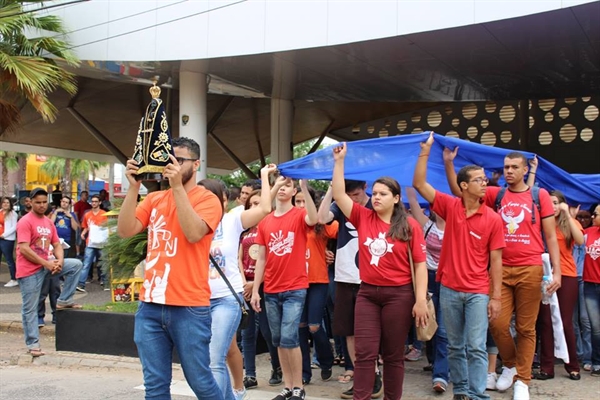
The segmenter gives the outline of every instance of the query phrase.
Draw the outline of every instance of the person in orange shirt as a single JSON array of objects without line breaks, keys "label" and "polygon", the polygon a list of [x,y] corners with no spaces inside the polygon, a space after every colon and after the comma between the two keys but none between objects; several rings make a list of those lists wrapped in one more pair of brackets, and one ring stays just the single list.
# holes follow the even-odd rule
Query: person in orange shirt
[{"label": "person in orange shirt", "polygon": [[[304,308],[301,316],[299,332],[302,355],[302,367],[303,383],[308,384],[312,379],[311,360],[309,341],[309,330],[315,346],[315,350],[321,371],[321,380],[326,381],[331,380],[333,361],[333,355],[332,348],[326,333],[321,327],[328,296],[329,278],[325,253],[328,240],[337,238],[338,224],[336,221],[330,225],[317,224],[307,232],[306,264],[307,268],[309,287],[307,291]],[[295,207],[305,209],[305,193],[298,190],[295,199]],[[308,191],[313,201],[317,204],[314,188],[308,187]]]},{"label": "person in orange shirt", "polygon": [[[100,230],[108,228],[103,227],[107,221],[106,212],[100,209],[100,199],[98,195],[93,195],[91,198],[92,209],[85,214],[81,223],[82,228],[81,239],[86,241],[86,246],[84,254],[83,267],[79,279],[79,283],[76,290],[80,292],[85,292],[85,286],[91,267],[94,262],[98,262],[102,255],[101,251],[104,244],[95,237]],[[105,282],[106,277],[99,274],[99,279],[101,284],[105,286],[105,290],[109,290],[110,286],[109,282]]]},{"label": "person in orange shirt", "polygon": [[172,143],[175,156],[169,155],[171,162],[164,168],[163,177],[169,181],[171,189],[151,193],[136,207],[140,184],[136,177],[138,168],[136,160],[127,160],[126,175],[130,185],[119,214],[117,229],[118,235],[126,239],[148,228],[148,246],[143,287],[140,292],[140,303],[135,318],[134,336],[143,369],[146,398],[170,398],[173,347],[177,349],[186,379],[197,398],[205,400],[223,400],[223,396],[210,369],[209,347],[211,336],[210,289],[208,281],[209,253],[212,239],[223,213],[222,201],[204,187],[196,186],[196,172],[200,166],[200,146],[190,138],[175,138]]},{"label": "person in orange shirt", "polygon": [[[578,299],[578,292],[579,288],[576,265],[572,253],[573,245],[580,245],[584,243],[583,229],[580,223],[570,215],[569,207],[563,194],[558,189],[550,192],[551,199],[554,209],[554,214],[556,222],[556,234],[560,253],[561,279],[561,287],[557,291],[559,306],[569,357],[569,363],[565,363],[564,367],[572,380],[580,380],[580,368],[578,360],[573,321],[573,311]],[[541,304],[538,319],[538,332],[541,337],[541,363],[540,372],[534,374],[534,378],[540,380],[554,379],[554,337],[553,333],[550,306]]]}]

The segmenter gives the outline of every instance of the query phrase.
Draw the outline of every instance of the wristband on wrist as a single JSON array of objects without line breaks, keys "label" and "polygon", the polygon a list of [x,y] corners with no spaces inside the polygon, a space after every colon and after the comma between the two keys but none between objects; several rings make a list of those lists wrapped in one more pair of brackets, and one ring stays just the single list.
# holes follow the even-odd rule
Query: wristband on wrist
[{"label": "wristband on wrist", "polygon": [[501,301],[501,297],[492,297],[492,300],[496,300]]},{"label": "wristband on wrist", "polygon": [[536,172],[528,172],[531,174],[536,174]]}]

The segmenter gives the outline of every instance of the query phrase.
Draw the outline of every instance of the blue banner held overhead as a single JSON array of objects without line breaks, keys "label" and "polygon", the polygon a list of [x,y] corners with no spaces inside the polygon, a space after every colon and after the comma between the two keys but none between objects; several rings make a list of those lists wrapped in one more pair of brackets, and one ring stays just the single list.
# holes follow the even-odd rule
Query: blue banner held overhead
[{"label": "blue banner held overhead", "polygon": [[[345,178],[372,182],[382,176],[392,176],[403,186],[411,186],[415,167],[420,150],[420,143],[426,140],[430,133],[422,133],[348,142],[345,164]],[[429,158],[427,179],[436,189],[446,193],[451,193],[446,179],[442,155],[444,147],[452,149],[459,147],[458,153],[454,163],[457,170],[467,164],[474,164],[484,167],[489,178],[494,171],[502,172],[505,155],[514,150],[493,147],[458,139],[435,134],[435,141]],[[536,182],[539,186],[548,190],[558,189],[563,192],[571,205],[580,205],[586,209],[595,203],[600,202],[600,174],[583,175],[579,174],[570,174],[546,160],[538,156],[539,161],[536,176]],[[314,153],[279,165],[279,169],[284,176],[296,178],[331,180],[334,162],[331,148],[325,148]],[[522,152],[529,158],[533,158],[534,153]],[[499,184],[505,184],[502,179]]]}]

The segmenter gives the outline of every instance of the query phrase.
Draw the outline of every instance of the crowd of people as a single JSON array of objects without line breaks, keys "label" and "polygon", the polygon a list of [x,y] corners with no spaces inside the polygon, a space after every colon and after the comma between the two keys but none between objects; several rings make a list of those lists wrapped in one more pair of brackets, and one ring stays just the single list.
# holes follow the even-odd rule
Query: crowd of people
[{"label": "crowd of people", "polygon": [[[534,182],[538,162],[514,151],[505,155],[503,172],[507,187],[499,187],[479,165],[467,165],[456,171],[453,163],[459,149],[444,149],[443,159],[452,195],[440,192],[427,181],[427,164],[434,138],[432,134],[421,146],[411,188],[405,188],[410,208],[404,206],[400,184],[391,177],[379,177],[369,189],[365,182],[344,179],[345,143],[332,147],[333,173],[329,190],[317,193],[303,179],[298,182],[280,175],[273,163],[262,168],[259,181],[250,181],[234,194],[221,180],[205,179],[195,183],[201,153],[197,143],[187,138],[174,138],[172,159],[163,172],[171,189],[151,193],[138,204],[137,162],[129,159],[125,171],[130,187],[120,210],[117,233],[124,238],[148,230],[148,249],[134,336],[142,365],[146,398],[170,398],[172,350],[177,350],[186,379],[198,399],[235,400],[246,398],[247,391],[260,386],[256,371],[257,336],[260,331],[269,349],[271,368],[269,386],[284,385],[274,400],[304,400],[306,386],[314,380],[313,367],[320,369],[320,380],[330,381],[334,364],[345,366],[338,380],[349,385],[340,394],[341,399],[402,398],[406,360],[418,360],[425,351],[432,376],[432,391],[440,394],[451,390],[455,400],[489,399],[488,390],[511,391],[513,400],[528,400],[530,379],[547,380],[555,377],[555,338],[550,304],[542,304],[542,297],[555,295],[560,309],[559,333],[566,343],[565,371],[570,380],[579,381],[584,370],[600,378],[600,207],[597,203],[588,211],[567,202],[562,192],[539,189]],[[16,274],[10,274],[21,286],[26,343],[33,355],[43,355],[35,336],[33,291],[39,293],[46,275],[65,276],[63,291],[57,301],[57,308],[77,307],[71,297],[89,269],[78,260],[67,262],[53,224],[59,217],[43,218],[47,192],[36,192],[31,195],[33,214],[15,224],[3,201],[2,249],[16,231],[18,245]],[[435,318],[438,327],[431,341],[419,343],[416,332],[430,325]],[[80,226],[86,234],[85,220],[93,219],[94,199]],[[77,206],[69,228],[79,229]],[[65,202],[60,218],[67,218],[70,203]],[[431,316],[427,304],[430,296],[436,309]],[[48,243],[52,243],[54,259],[48,257]],[[418,203],[417,193],[427,202],[426,208]]]}]

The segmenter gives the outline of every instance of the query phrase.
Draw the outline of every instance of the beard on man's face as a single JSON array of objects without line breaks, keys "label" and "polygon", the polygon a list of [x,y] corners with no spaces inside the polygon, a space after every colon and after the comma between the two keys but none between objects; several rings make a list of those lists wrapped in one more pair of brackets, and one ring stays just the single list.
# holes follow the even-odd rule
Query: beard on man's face
[{"label": "beard on man's face", "polygon": [[192,167],[190,167],[182,172],[182,184],[184,185],[188,183],[186,182],[189,182],[193,175],[194,173],[193,164],[192,162]]}]

